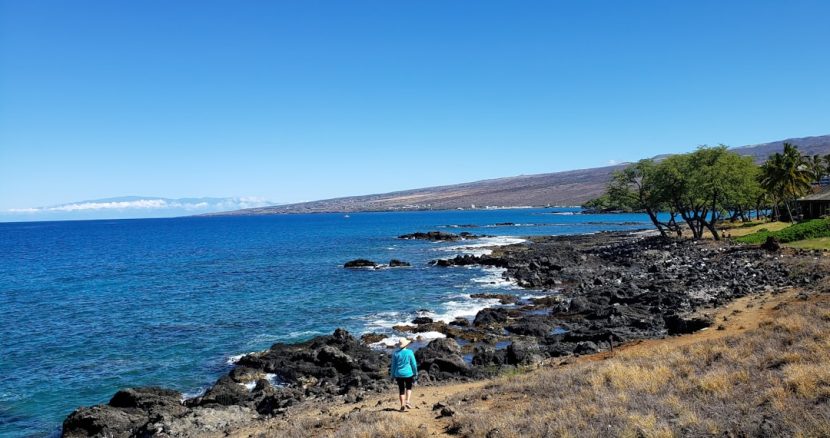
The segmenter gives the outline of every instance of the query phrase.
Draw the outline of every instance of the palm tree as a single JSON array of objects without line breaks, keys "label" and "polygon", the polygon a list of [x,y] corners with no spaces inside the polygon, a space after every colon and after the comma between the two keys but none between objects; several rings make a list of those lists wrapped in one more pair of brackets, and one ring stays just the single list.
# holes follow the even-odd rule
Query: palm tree
[{"label": "palm tree", "polygon": [[778,203],[783,203],[787,210],[791,222],[792,220],[790,202],[804,195],[809,191],[813,177],[809,164],[794,145],[785,142],[783,153],[775,153],[761,166],[760,185],[774,198],[774,206],[777,210]]},{"label": "palm tree", "polygon": [[826,173],[827,168],[824,160],[821,156],[816,154],[811,157],[805,157],[805,159],[808,169],[810,172],[813,184],[819,184],[822,178]]}]

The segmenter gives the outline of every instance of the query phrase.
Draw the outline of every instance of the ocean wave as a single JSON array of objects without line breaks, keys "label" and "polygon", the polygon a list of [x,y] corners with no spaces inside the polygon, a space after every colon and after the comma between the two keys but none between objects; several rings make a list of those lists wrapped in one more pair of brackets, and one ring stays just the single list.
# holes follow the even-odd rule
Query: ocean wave
[{"label": "ocean wave", "polygon": [[242,357],[243,357],[247,355],[256,353],[258,352],[248,352],[250,353],[246,353],[235,355],[229,356],[226,361],[226,364],[230,365],[234,365],[240,361]]},{"label": "ocean wave", "polygon": [[520,289],[520,286],[513,280],[505,279],[502,274],[508,271],[504,268],[492,267],[485,267],[481,269],[486,274],[482,276],[474,278],[471,281],[479,286],[483,288],[506,289]]},{"label": "ocean wave", "polygon": [[447,301],[440,306],[440,310],[436,311],[432,317],[435,321],[442,321],[448,323],[453,321],[457,318],[473,318],[480,311],[486,308],[495,306],[500,304],[499,300],[495,299],[490,299],[470,298],[469,295],[464,295],[465,299]]},{"label": "ocean wave", "polygon": [[433,331],[428,332],[416,333],[405,335],[390,335],[379,341],[368,345],[370,348],[386,350],[384,349],[394,348],[401,339],[405,338],[411,340],[413,344],[412,348],[417,349],[426,345],[434,339],[446,338],[446,335]]},{"label": "ocean wave", "polygon": [[399,325],[411,325],[406,315],[400,312],[379,312],[367,316],[361,319],[366,320],[365,325],[368,331],[383,329],[390,329],[394,326]]},{"label": "ocean wave", "polygon": [[[271,373],[265,373],[263,377],[273,387],[278,387],[285,386],[285,384],[281,378],[277,374]],[[240,382],[239,385],[243,386],[250,392],[254,390],[259,379],[255,379],[248,382]]]},{"label": "ocean wave", "polygon": [[205,394],[208,389],[208,387],[206,386],[202,386],[195,390],[191,391],[186,391],[182,392],[181,401],[185,401],[185,400],[194,398],[199,397]]},{"label": "ocean wave", "polygon": [[315,330],[307,330],[303,331],[297,331],[289,332],[286,336],[282,337],[288,340],[295,340],[301,338],[310,338],[315,336],[324,335],[329,333],[321,331]]},{"label": "ocean wave", "polygon": [[505,246],[522,243],[527,240],[513,236],[495,236],[493,237],[484,237],[475,239],[475,243],[447,247],[441,248],[442,251],[455,252],[460,252],[465,254],[469,254],[477,256],[488,255],[492,253],[491,247]]}]

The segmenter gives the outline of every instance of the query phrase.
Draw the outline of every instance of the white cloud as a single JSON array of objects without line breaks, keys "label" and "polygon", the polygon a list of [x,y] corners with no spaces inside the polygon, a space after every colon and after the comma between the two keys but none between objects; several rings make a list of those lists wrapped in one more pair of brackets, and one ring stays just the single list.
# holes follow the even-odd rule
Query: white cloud
[{"label": "white cloud", "polygon": [[67,204],[51,207],[41,208],[41,211],[63,211],[67,212],[74,211],[97,210],[126,209],[161,209],[170,208],[171,206],[167,201],[160,199],[143,199],[141,200],[110,202],[88,202]]},{"label": "white cloud", "polygon": [[143,199],[119,201],[90,201],[65,204],[55,206],[31,208],[16,208],[5,210],[9,213],[22,214],[30,214],[54,212],[65,212],[126,211],[166,210],[170,211],[181,210],[194,213],[205,212],[225,211],[274,205],[263,198],[251,197],[238,197],[240,198],[202,199],[189,199],[185,200],[175,199]]}]

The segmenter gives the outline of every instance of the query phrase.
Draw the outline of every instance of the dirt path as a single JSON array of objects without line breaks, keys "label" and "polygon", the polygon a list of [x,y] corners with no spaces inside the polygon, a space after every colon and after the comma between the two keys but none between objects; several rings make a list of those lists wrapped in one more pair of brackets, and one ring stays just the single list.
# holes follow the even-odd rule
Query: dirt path
[{"label": "dirt path", "polygon": [[[327,402],[316,405],[305,403],[289,411],[285,417],[272,419],[258,425],[235,431],[227,436],[238,437],[265,436],[285,436],[284,430],[288,425],[324,418],[343,418],[353,412],[369,412],[387,416],[406,416],[407,422],[416,424],[429,436],[448,436],[445,431],[452,419],[438,416],[438,412],[432,410],[433,405],[481,388],[492,380],[482,380],[476,382],[430,386],[415,386],[413,396],[413,409],[406,412],[399,412],[399,402],[395,391],[384,394],[370,396],[360,403],[350,404]],[[743,297],[722,308],[706,309],[698,313],[714,316],[714,326],[692,334],[667,338],[637,341],[621,345],[612,352],[607,351],[587,356],[553,359],[543,363],[541,367],[564,367],[587,361],[602,361],[624,352],[628,354],[651,350],[658,347],[676,348],[740,333],[757,328],[761,322],[770,319],[775,307],[779,304],[797,299],[798,290],[788,289],[780,292]],[[308,436],[330,436],[336,432],[335,427],[308,430]],[[488,405],[498,400],[491,400],[483,403]]]}]

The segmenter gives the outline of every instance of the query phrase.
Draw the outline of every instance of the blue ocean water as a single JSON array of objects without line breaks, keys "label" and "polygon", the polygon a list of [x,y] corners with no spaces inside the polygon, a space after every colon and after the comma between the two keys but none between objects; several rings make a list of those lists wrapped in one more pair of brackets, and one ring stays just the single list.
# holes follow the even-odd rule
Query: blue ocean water
[{"label": "blue ocean water", "polygon": [[[343,327],[357,334],[369,331],[388,331],[392,324],[410,320],[421,309],[440,317],[471,316],[488,302],[469,298],[469,294],[504,286],[493,273],[478,269],[428,267],[428,260],[455,255],[458,244],[397,240],[396,235],[418,231],[438,230],[504,236],[568,234],[648,228],[647,216],[638,214],[592,215],[572,214],[576,209],[520,209],[510,210],[332,214],[25,223],[0,223],[0,437],[45,436],[56,433],[63,418],[77,406],[106,402],[119,387],[161,384],[194,395],[230,369],[229,357],[268,348],[274,341],[296,342]],[[385,263],[393,257],[413,263],[413,268],[377,270],[346,270],[341,264],[357,257]],[[497,238],[463,244],[491,243],[509,240]],[[476,224],[480,228],[452,228],[464,224]]]}]

